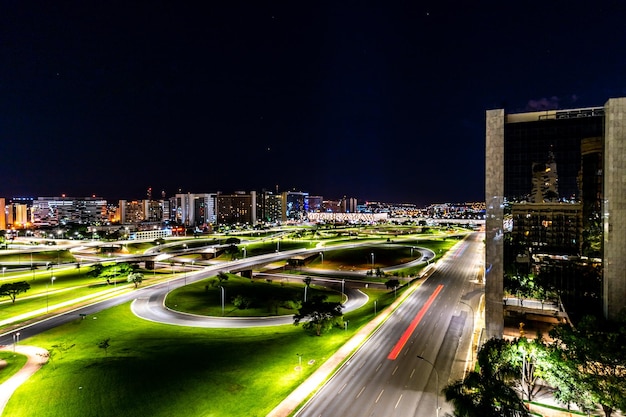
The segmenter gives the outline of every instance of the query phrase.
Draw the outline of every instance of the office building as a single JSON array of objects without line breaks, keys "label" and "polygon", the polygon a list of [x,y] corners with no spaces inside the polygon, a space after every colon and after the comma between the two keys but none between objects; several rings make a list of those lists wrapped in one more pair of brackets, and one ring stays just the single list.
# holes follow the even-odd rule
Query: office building
[{"label": "office building", "polygon": [[626,196],[623,179],[626,175],[626,98],[609,99],[602,107],[508,114],[502,109],[489,110],[486,114],[486,236],[485,277],[487,337],[501,337],[504,329],[504,284],[506,277],[524,275],[539,277],[554,290],[566,311],[578,318],[581,314],[600,313],[612,319],[626,306]]},{"label": "office building", "polygon": [[224,225],[241,224],[256,225],[256,210],[257,206],[256,199],[256,192],[254,191],[247,193],[240,191],[232,194],[217,194],[217,224]]}]

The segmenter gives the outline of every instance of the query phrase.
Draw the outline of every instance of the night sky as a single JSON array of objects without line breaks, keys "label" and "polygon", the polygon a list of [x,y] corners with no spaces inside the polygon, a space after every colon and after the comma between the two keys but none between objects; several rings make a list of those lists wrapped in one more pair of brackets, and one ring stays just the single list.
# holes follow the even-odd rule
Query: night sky
[{"label": "night sky", "polygon": [[99,196],[110,199],[144,199],[147,187],[170,196],[177,192],[230,192],[269,189],[304,191],[330,199],[346,196],[367,200],[421,204],[484,200],[485,110],[504,107],[508,112],[603,105],[608,98],[626,95],[626,4],[622,1],[493,2],[494,7],[485,7],[483,2],[360,1],[196,2],[192,5],[158,1],[0,1],[0,197],[35,196]]}]

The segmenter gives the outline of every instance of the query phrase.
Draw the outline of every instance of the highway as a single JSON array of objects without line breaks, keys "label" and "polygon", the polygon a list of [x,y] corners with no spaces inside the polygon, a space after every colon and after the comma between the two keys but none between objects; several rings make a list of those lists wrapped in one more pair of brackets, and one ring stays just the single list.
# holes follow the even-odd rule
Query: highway
[{"label": "highway", "polygon": [[435,272],[415,291],[406,300],[296,415],[300,417],[411,416],[442,416],[454,410],[438,393],[450,381],[462,378],[467,359],[472,359],[467,355],[473,328],[473,313],[476,309],[483,289],[475,280],[483,252],[482,233],[473,233],[438,263]]}]

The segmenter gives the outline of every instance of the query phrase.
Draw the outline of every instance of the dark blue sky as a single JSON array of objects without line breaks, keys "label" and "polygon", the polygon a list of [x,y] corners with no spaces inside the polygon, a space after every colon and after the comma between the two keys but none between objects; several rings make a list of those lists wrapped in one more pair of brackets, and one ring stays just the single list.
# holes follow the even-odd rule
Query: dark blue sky
[{"label": "dark blue sky", "polygon": [[391,2],[209,2],[202,6],[182,6],[175,2],[56,1],[28,2],[3,0],[0,12],[0,196],[98,195],[110,199],[143,197],[148,186],[156,193],[201,192],[272,189],[305,191],[317,195],[424,204],[447,201],[484,200],[484,122],[486,109],[504,107],[511,112],[535,109],[599,106],[611,97],[626,96],[626,5],[620,1],[558,1],[529,5],[517,2],[478,3],[397,1]]}]

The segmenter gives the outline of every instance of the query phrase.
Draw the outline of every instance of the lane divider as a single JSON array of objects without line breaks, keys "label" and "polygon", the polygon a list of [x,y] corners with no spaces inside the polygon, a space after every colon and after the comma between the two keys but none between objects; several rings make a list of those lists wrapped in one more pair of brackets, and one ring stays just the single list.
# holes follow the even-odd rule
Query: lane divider
[{"label": "lane divider", "polygon": [[398,356],[401,351],[419,323],[444,286],[445,285],[440,284],[431,295],[412,321],[401,337],[396,344],[389,354],[388,357],[389,360],[395,360]]}]

